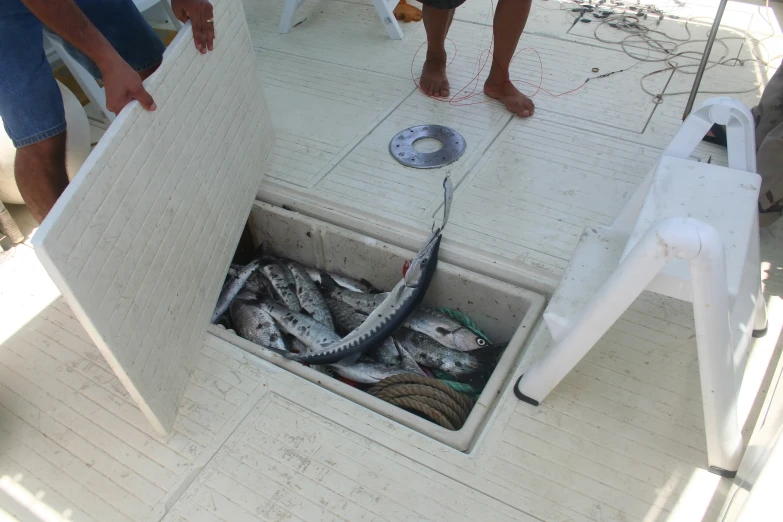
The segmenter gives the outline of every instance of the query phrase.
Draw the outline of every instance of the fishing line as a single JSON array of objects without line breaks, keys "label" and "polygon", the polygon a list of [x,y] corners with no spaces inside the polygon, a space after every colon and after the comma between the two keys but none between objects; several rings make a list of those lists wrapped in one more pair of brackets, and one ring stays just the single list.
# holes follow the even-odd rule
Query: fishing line
[{"label": "fishing line", "polygon": [[[570,90],[560,93],[553,93],[543,87],[544,71],[543,62],[538,51],[532,47],[526,47],[516,51],[509,64],[509,68],[506,72],[507,82],[513,83],[520,83],[534,87],[534,92],[530,94],[523,94],[529,98],[534,98],[540,91],[552,97],[561,97],[579,90],[585,86],[590,79],[585,80],[582,84]],[[417,56],[427,42],[423,42],[417,49],[411,61],[411,79],[421,93],[430,98],[440,102],[444,102],[454,106],[469,106],[495,102],[496,100],[490,98],[478,101],[468,101],[473,98],[484,94],[483,90],[479,90],[479,84],[481,76],[491,58],[493,63],[497,63],[492,52],[494,45],[494,30],[489,46],[480,53],[477,60],[477,72],[469,81],[453,95],[449,97],[440,97],[431,95],[424,92],[420,84],[420,77],[417,78],[414,69]],[[510,68],[519,54],[525,51],[532,51],[537,57],[539,68],[539,81],[535,83],[519,78],[510,78]],[[447,67],[453,63],[458,51],[456,43],[452,40],[447,38],[454,48],[454,54],[448,62]],[[490,0],[491,8],[488,16],[494,18],[494,0]],[[489,24],[485,23],[483,28],[481,41],[483,41]]]},{"label": "fishing line", "polygon": [[[684,46],[696,43],[707,42],[707,39],[693,39],[690,24],[693,20],[712,20],[708,17],[700,16],[687,18],[684,25],[686,37],[677,37],[642,23],[648,16],[643,13],[653,14],[657,19],[654,26],[658,27],[666,15],[664,11],[652,6],[641,6],[632,15],[625,10],[606,17],[594,28],[593,37],[603,43],[618,45],[626,55],[641,62],[665,62],[666,67],[643,75],[639,80],[642,91],[652,97],[655,103],[661,103],[664,97],[690,94],[690,91],[656,93],[649,90],[645,84],[645,80],[655,75],[669,72],[693,75],[697,73],[698,63],[683,63],[675,58],[699,60],[703,55],[703,51],[683,50]],[[761,42],[774,36],[774,28],[758,7],[761,18],[772,28],[772,33],[761,40],[747,37],[729,37],[717,38],[713,41],[723,48],[723,54],[718,60],[709,60],[705,71],[720,65],[733,65],[738,63],[743,66],[745,62],[757,62],[766,67],[780,57],[775,57],[765,61],[758,56],[752,46],[750,50],[754,58],[743,59],[739,58],[727,58],[730,51],[726,41],[731,40],[741,40],[745,43],[752,42],[765,49]],[[599,31],[605,24],[617,30],[632,33],[620,40],[610,40],[599,35]],[[747,89],[719,91],[711,90],[699,90],[704,94],[714,94],[723,95],[756,92],[764,86],[755,85]],[[647,56],[639,56],[633,49],[646,48]],[[650,56],[650,51],[662,54],[657,59]]]}]

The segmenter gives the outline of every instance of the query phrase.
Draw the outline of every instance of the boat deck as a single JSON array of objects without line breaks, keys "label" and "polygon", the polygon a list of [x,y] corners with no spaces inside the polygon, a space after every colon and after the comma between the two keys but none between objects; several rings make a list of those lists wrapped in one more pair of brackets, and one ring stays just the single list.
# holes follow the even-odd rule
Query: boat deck
[{"label": "boat deck", "polygon": [[[508,386],[474,450],[464,455],[209,336],[202,346],[172,435],[157,437],[43,271],[29,246],[19,246],[0,271],[0,515],[22,521],[333,521],[529,521],[628,522],[720,520],[734,485],[706,471],[706,454],[692,314],[686,303],[644,294],[538,409],[516,400]],[[447,104],[418,93],[411,77],[422,61],[423,25],[406,23],[404,41],[389,41],[370,3],[329,0],[304,8],[307,19],[286,36],[275,33],[281,5],[245,0],[245,9],[277,135],[269,177],[260,190],[260,198],[353,210],[413,229],[427,229],[440,206],[442,172],[401,168],[388,154],[388,140],[403,128],[429,122],[453,126],[465,136],[469,151],[448,169],[457,187],[447,240],[504,263],[549,292],[556,285],[584,226],[609,223],[676,130],[687,96],[666,94],[689,91],[693,75],[661,73],[642,80],[649,91],[665,94],[659,105],[640,89],[642,78],[663,65],[645,62],[562,96],[536,95],[536,117],[522,121],[480,95]],[[512,69],[512,75],[557,94],[579,87],[586,77],[627,68],[637,63],[616,46],[593,39],[594,24],[571,25],[568,13],[554,0],[536,0],[520,48],[531,47],[539,53],[521,52]],[[751,432],[779,353],[783,314],[783,224],[762,231],[762,250],[770,315],[769,335],[755,342],[740,406]],[[471,0],[458,11],[450,36],[458,50],[450,69],[454,92],[477,76],[480,52],[490,44],[490,1]],[[766,58],[780,54],[783,41],[771,10],[730,1],[721,33],[726,45],[716,57],[751,57],[747,35],[762,41]],[[706,91],[756,90],[737,96],[751,106],[774,69],[749,61],[710,68],[701,86]],[[662,22],[668,32],[682,31],[687,17],[711,16],[715,6],[706,0],[682,6],[681,19]],[[539,324],[515,378],[550,344],[548,330]],[[725,151],[703,143],[697,159],[725,161]],[[693,39],[704,38],[710,17],[691,21]]]}]

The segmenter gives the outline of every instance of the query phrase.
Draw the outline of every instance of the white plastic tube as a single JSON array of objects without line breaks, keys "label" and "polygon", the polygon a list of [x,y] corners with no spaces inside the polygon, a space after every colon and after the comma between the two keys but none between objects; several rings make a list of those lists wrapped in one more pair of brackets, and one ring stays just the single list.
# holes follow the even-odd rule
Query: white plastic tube
[{"label": "white plastic tube", "polygon": [[519,398],[533,404],[540,403],[574,367],[617,320],[672,258],[689,259],[694,294],[693,301],[709,463],[714,472],[731,477],[741,459],[743,443],[736,413],[736,379],[732,356],[732,337],[729,314],[724,246],[718,232],[710,226],[690,218],[671,218],[662,221],[647,232],[590,301],[566,335],[557,343],[518,381],[516,391]]},{"label": "white plastic tube", "polygon": [[697,229],[702,246],[699,254],[690,260],[690,271],[693,291],[693,303],[698,357],[708,455],[710,467],[717,473],[730,475],[737,470],[742,454],[743,443],[737,416],[737,393],[732,336],[726,278],[725,249],[721,238],[716,229],[701,223]]},{"label": "white plastic tube", "polygon": [[692,219],[672,218],[660,222],[645,234],[585,307],[581,316],[573,322],[573,326],[559,342],[550,348],[518,382],[517,389],[519,393],[535,402],[541,402],[551,391],[573,368],[626,310],[672,257],[692,258],[699,252],[700,244],[697,228],[698,222]]}]

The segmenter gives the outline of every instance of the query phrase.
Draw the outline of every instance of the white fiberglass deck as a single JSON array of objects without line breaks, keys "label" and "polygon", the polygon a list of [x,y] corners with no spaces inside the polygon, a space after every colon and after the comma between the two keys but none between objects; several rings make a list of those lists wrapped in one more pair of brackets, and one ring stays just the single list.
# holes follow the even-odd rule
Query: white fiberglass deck
[{"label": "white fiberglass deck", "polygon": [[[643,296],[538,409],[515,400],[508,386],[476,449],[466,456],[209,337],[202,346],[171,436],[159,439],[109,368],[26,245],[0,270],[0,519],[60,521],[332,521],[670,521],[719,520],[733,484],[707,472],[692,314],[686,304],[659,297]],[[330,0],[302,10],[308,19],[287,35],[276,34],[281,3],[245,0],[245,8],[277,136],[269,176],[259,197],[307,209],[312,204],[423,231],[440,204],[440,171],[415,171],[396,165],[387,152],[389,138],[402,128],[427,122],[455,126],[468,140],[467,154],[447,169],[458,186],[446,240],[454,249],[503,265],[509,279],[536,279],[541,290],[554,289],[584,226],[609,222],[677,128],[686,96],[671,96],[658,106],[639,87],[640,78],[661,65],[644,63],[561,97],[536,96],[537,114],[529,120],[512,119],[496,102],[456,106],[419,95],[411,79],[411,62],[425,35],[421,24],[408,24],[403,42],[389,41],[370,3]],[[595,41],[588,23],[573,27],[555,0],[536,0],[521,47],[535,47],[542,59],[544,88],[558,94],[576,87],[598,67],[604,74],[636,63],[614,46]],[[478,56],[490,42],[489,0],[470,0],[457,14],[451,36],[460,52],[450,68],[453,92],[475,76]],[[779,55],[783,45],[772,11],[730,1],[724,30],[732,56],[750,57],[745,34],[762,41],[766,58]],[[782,223],[762,232],[762,250],[771,320],[769,335],[756,343],[753,354],[761,368],[774,353],[783,322]],[[748,63],[709,69],[702,84],[704,90],[742,90],[765,83],[775,69]],[[648,89],[666,94],[689,90],[692,76],[666,73],[646,79]],[[537,82],[539,61],[522,52],[511,74]],[[519,372],[550,342],[547,331],[539,326]],[[687,2],[681,18],[712,14],[716,2]],[[721,161],[722,150],[703,144],[698,157]],[[700,18],[693,38],[702,38],[710,20]],[[756,92],[737,96],[752,106]],[[678,21],[667,20],[667,30],[678,31]]]}]

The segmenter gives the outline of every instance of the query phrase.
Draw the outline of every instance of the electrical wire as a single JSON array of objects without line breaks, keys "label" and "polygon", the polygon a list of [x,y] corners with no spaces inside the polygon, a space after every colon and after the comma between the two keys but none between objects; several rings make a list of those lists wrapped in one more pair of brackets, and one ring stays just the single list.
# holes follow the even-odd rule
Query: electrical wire
[{"label": "electrical wire", "polygon": [[[622,7],[622,12],[615,12],[604,17],[594,29],[593,36],[597,41],[608,44],[619,45],[622,51],[638,63],[647,62],[661,62],[666,66],[644,75],[639,79],[641,89],[657,103],[661,103],[665,97],[691,94],[690,91],[676,92],[651,92],[645,84],[645,80],[656,75],[666,73],[695,75],[698,68],[697,60],[701,59],[703,51],[686,50],[684,46],[699,43],[706,43],[708,39],[693,39],[690,24],[700,19],[712,21],[709,17],[698,16],[687,18],[683,27],[686,33],[685,37],[674,36],[657,28],[667,14],[653,5],[640,6],[629,14],[629,8]],[[736,39],[760,44],[763,40],[774,36],[774,28],[767,18],[761,15],[773,32],[762,40],[745,37],[727,37],[717,38],[713,41],[723,48],[723,54],[720,58],[707,61],[707,70],[721,65],[726,66],[738,63],[742,65],[746,62],[757,62],[766,67],[778,57],[767,60],[761,59],[751,47],[754,58],[745,59],[735,58],[728,58],[729,48],[725,41]],[[761,89],[763,85],[756,85],[743,90],[705,90],[700,93],[722,95],[755,92]],[[629,34],[623,38],[613,40],[599,34],[599,30],[606,26]],[[656,19],[654,28],[644,22],[651,14]],[[693,58],[694,63],[683,63],[683,61]],[[616,3],[611,9],[617,9]],[[645,50],[647,55],[641,55]],[[585,13],[580,12],[580,17]]]},{"label": "electrical wire", "polygon": [[[667,12],[651,4],[627,6],[615,0],[591,2],[589,11],[580,0],[559,3],[558,8],[552,8],[542,4],[543,0],[534,2],[538,8],[563,11],[573,26],[589,12],[598,12],[600,17],[590,21],[598,22],[593,32],[593,38],[601,43],[619,46],[623,53],[637,61],[632,66],[587,78],[581,85],[561,93],[553,93],[543,87],[544,73],[544,64],[538,51],[531,47],[520,49],[512,56],[511,64],[521,52],[530,51],[535,53],[539,66],[539,78],[537,82],[509,77],[508,81],[533,87],[533,93],[525,95],[531,98],[542,92],[552,97],[561,97],[582,89],[588,82],[628,71],[642,63],[661,63],[664,67],[640,76],[639,83],[641,90],[652,98],[655,103],[661,103],[665,97],[688,95],[690,91],[676,92],[652,92],[645,83],[647,79],[660,74],[696,74],[704,50],[688,50],[686,46],[708,42],[707,38],[694,39],[691,24],[700,20],[712,21],[711,17],[697,16],[685,18],[672,13],[678,9],[686,8],[688,3],[675,0],[677,7]],[[470,101],[483,93],[479,88],[479,80],[490,59],[494,60],[494,34],[488,48],[481,51],[477,60],[477,71],[470,81],[452,96],[444,98],[429,95],[422,90],[414,69],[416,58],[426,42],[422,43],[416,51],[411,62],[411,78],[419,90],[432,99],[458,106],[465,106],[490,103],[494,100]],[[744,36],[715,38],[714,42],[724,51],[720,58],[708,60],[706,70],[721,66],[743,65],[747,62],[754,62],[769,68],[781,55],[766,59],[758,55],[754,47],[750,47],[752,58],[728,58],[730,49],[726,42],[730,40],[742,40],[743,45],[750,43],[765,50],[764,41],[775,36],[775,29],[769,19],[762,14],[760,5],[758,10],[761,17],[771,29],[771,33],[760,39]],[[686,36],[673,35],[659,28],[662,21],[667,15],[671,19],[685,20],[683,27]],[[699,91],[704,94],[725,95],[758,92],[764,85],[755,85],[743,90],[713,90]],[[627,34],[619,39],[612,39],[605,33],[607,27]],[[454,50],[448,65],[454,61],[458,52],[456,44],[448,38]],[[491,0],[490,17],[494,15],[494,2]],[[766,0],[766,9],[769,14],[769,0]]]}]

